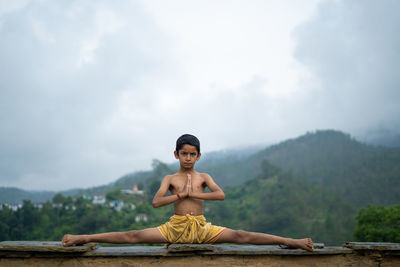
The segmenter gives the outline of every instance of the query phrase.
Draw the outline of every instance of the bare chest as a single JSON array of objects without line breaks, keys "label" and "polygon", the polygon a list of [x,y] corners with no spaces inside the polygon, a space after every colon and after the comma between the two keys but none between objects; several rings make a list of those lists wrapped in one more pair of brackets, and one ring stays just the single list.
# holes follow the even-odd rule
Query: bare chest
[{"label": "bare chest", "polygon": [[[180,178],[174,179],[172,180],[170,184],[170,191],[173,193],[181,192],[185,189],[187,189],[188,184],[188,180],[184,178],[178,177]],[[204,192],[205,186],[206,188],[205,180],[200,177],[192,177],[191,187],[190,188],[192,192]]]}]

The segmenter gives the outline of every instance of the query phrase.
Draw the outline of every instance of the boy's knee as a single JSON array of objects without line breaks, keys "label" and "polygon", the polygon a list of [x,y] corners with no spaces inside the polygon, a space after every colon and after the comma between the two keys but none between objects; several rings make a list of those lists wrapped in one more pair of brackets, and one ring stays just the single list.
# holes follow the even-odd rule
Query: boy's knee
[{"label": "boy's knee", "polygon": [[248,243],[249,239],[249,233],[245,231],[241,230],[236,230],[235,233],[235,238],[238,243]]},{"label": "boy's knee", "polygon": [[128,238],[129,243],[135,243],[139,241],[140,235],[140,231],[136,230],[133,230],[126,232],[127,240]]}]

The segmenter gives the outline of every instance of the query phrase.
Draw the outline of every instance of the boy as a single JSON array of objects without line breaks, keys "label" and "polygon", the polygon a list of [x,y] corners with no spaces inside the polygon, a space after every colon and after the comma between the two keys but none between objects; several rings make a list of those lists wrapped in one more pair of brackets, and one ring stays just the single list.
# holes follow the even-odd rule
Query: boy
[{"label": "boy", "polygon": [[[195,163],[200,159],[200,141],[193,135],[185,134],[178,138],[174,152],[175,158],[179,160],[180,164],[180,169],[176,174],[168,175],[162,180],[161,185],[152,202],[154,208],[156,208],[174,203],[174,214],[170,219],[170,221],[156,228],[151,228],[140,230],[134,230],[126,232],[116,232],[87,235],[65,235],[62,240],[62,245],[67,246],[91,242],[118,243],[234,243],[263,244],[271,244],[284,245],[295,248],[299,248],[310,251],[314,249],[312,240],[310,238],[300,239],[285,238],[268,234],[242,231],[229,229],[224,227],[216,226],[207,223],[203,215],[203,208],[204,200],[224,200],[225,196],[224,193],[208,174],[195,172],[194,167]],[[171,190],[171,196],[166,196],[167,190]],[[207,186],[211,192],[205,193],[204,191]]]}]

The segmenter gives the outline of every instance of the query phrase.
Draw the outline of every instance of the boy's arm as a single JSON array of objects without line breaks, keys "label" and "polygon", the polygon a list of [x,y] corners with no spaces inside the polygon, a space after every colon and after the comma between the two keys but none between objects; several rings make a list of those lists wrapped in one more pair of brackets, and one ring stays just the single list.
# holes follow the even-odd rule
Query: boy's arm
[{"label": "boy's arm", "polygon": [[159,190],[158,190],[153,199],[152,204],[154,208],[156,208],[170,204],[174,202],[183,198],[185,198],[189,195],[187,191],[178,194],[167,196],[165,196],[169,188],[170,184],[170,176],[166,176],[161,183]]},{"label": "boy's arm", "polygon": [[[211,177],[210,175],[206,174],[201,174],[204,175],[206,185],[208,186],[211,192],[206,193],[194,192],[189,192],[189,196],[187,197],[207,200],[223,200],[225,199],[225,195],[221,188],[217,185]],[[191,178],[190,176],[189,181]]]}]

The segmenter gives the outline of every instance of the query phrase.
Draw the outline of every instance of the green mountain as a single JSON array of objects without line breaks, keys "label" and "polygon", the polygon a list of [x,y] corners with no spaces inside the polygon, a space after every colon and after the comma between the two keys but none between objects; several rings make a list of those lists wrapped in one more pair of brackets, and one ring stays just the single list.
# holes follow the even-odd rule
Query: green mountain
[{"label": "green mountain", "polygon": [[55,194],[54,192],[50,191],[28,191],[12,187],[0,187],[0,203],[17,204],[21,204],[23,199],[28,199],[32,201],[33,202],[44,202],[52,199],[52,198]]},{"label": "green mountain", "polygon": [[[286,171],[290,170],[305,180],[317,183],[326,187],[333,192],[357,207],[361,207],[368,204],[385,205],[400,203],[400,193],[396,189],[400,188],[400,148],[377,147],[359,142],[347,134],[332,130],[325,130],[306,134],[297,138],[288,140],[265,148],[255,147],[232,150],[204,153],[196,167],[199,172],[208,172],[222,188],[242,184],[261,173],[261,161],[266,160]],[[59,192],[64,195],[83,194],[93,195],[104,194],[117,187],[129,189],[136,183],[141,189],[151,183],[146,180],[157,175],[155,170],[160,161],[154,160],[153,170],[136,172],[125,175],[114,182],[106,185],[85,189]],[[22,199],[41,200],[46,200],[57,192],[48,192],[44,194],[32,192],[15,193],[15,189],[2,188],[0,203],[22,203]],[[173,172],[178,169],[178,164],[166,164],[169,170]],[[38,198],[38,194],[43,196]]]},{"label": "green mountain", "polygon": [[311,133],[273,145],[246,157],[218,162],[198,162],[198,170],[209,173],[220,186],[224,187],[242,184],[260,173],[262,160],[266,160],[286,171],[291,171],[305,180],[318,183],[357,207],[362,207],[368,204],[385,205],[400,203],[400,157],[400,148],[380,147],[362,143],[356,140],[349,135],[338,131],[330,130],[324,130]]},{"label": "green mountain", "polygon": [[298,238],[310,237],[317,242],[323,242],[329,245],[338,245],[351,240],[354,227],[354,217],[356,210],[351,205],[322,186],[300,178],[291,172],[284,172],[266,160],[262,164],[262,172],[257,178],[249,180],[244,184],[225,189],[226,197],[225,201],[206,202],[206,216],[215,224],[226,226],[235,229],[240,229]]},{"label": "green mountain", "polygon": [[249,157],[250,161],[256,162],[265,159],[285,170],[291,170],[306,180],[318,183],[328,188],[334,193],[358,207],[364,206],[368,204],[383,205],[395,204],[400,202],[400,156],[400,148],[377,147],[361,143],[341,132],[329,130],[330,131],[318,131],[314,133],[309,133],[293,140],[288,140],[277,145],[272,146]]},{"label": "green mountain", "polygon": [[[43,203],[47,201],[51,201],[53,197],[58,193],[54,191],[33,191],[23,190],[18,188],[12,187],[0,187],[0,204],[4,203],[11,204],[22,204],[24,200],[29,200],[33,203]],[[85,191],[81,189],[71,189],[60,192],[65,196],[76,196],[83,193]]]}]

